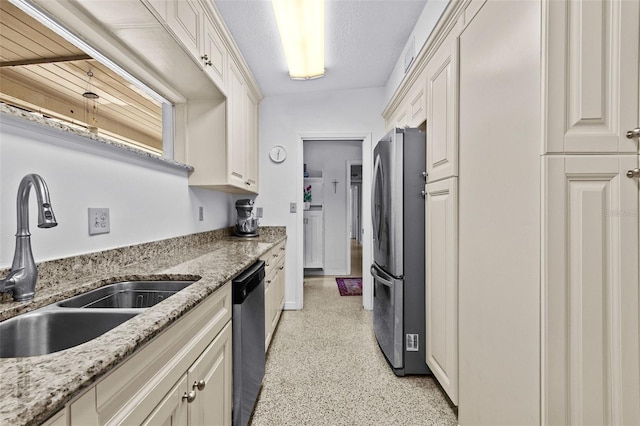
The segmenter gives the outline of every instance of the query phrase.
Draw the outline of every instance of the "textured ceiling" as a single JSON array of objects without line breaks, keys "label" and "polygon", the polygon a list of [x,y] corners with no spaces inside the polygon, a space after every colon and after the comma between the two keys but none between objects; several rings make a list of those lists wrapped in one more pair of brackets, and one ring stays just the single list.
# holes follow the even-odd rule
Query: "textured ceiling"
[{"label": "textured ceiling", "polygon": [[427,0],[326,0],[326,11],[325,58],[326,76],[320,79],[305,81],[293,81],[289,78],[284,54],[281,45],[270,0],[215,0],[216,5],[262,90],[265,96],[317,91],[374,87],[381,87],[385,85],[393,68],[399,57],[417,20]]}]

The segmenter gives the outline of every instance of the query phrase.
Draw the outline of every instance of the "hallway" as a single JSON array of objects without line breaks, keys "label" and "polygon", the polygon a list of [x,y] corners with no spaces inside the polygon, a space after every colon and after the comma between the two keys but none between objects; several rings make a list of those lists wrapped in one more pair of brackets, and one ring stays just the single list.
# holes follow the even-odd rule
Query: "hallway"
[{"label": "hallway", "polygon": [[[266,372],[261,393],[255,409],[252,426],[296,425],[457,425],[457,418],[434,379],[429,376],[395,377],[378,347],[373,333],[371,312],[362,309],[362,298],[358,296],[340,296],[334,277],[305,277],[304,309],[300,311],[284,311],[267,356]],[[360,276],[362,272],[361,262],[352,261],[352,276]]]}]

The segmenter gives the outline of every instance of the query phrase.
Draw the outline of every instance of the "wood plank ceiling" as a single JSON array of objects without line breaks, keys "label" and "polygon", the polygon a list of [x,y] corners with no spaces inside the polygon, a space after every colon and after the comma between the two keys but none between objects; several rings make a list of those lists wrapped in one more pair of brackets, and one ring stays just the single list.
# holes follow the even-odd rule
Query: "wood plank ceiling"
[{"label": "wood plank ceiling", "polygon": [[[159,152],[162,148],[162,105],[151,98],[142,91],[13,5],[7,0],[0,0],[0,101],[45,114],[52,117],[84,126],[88,128],[97,127],[99,132],[109,136],[114,136],[137,145]],[[95,92],[100,97],[94,101],[81,96],[86,91]],[[94,73],[89,84],[88,71]]]}]

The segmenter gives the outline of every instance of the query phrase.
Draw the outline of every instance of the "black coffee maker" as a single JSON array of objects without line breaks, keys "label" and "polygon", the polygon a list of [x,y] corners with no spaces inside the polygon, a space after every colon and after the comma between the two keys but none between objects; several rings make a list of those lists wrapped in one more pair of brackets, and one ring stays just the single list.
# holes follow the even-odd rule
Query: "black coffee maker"
[{"label": "black coffee maker", "polygon": [[258,218],[253,216],[253,211],[254,201],[250,199],[242,199],[237,201],[236,202],[235,206],[237,213],[237,220],[236,224],[235,235],[242,237],[258,237]]}]

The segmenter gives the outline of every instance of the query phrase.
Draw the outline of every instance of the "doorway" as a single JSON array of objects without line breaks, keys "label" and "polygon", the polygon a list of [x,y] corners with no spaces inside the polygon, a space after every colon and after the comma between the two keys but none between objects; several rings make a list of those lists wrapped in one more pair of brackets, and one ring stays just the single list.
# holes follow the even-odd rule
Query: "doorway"
[{"label": "doorway", "polygon": [[[371,134],[298,134],[298,160],[299,170],[303,170],[307,162],[307,183],[302,172],[297,183],[301,196],[310,185],[312,194],[310,202],[315,210],[322,209],[324,214],[325,238],[324,257],[321,268],[304,268],[305,245],[304,228],[309,222],[304,213],[298,215],[298,224],[297,241],[299,265],[296,283],[297,309],[303,308],[304,282],[305,274],[315,276],[352,276],[352,267],[358,267],[362,281],[362,306],[371,311],[373,304],[371,276],[363,271],[363,266],[371,263],[371,244],[369,232],[370,224],[370,204]],[[351,165],[357,166],[360,178],[357,184],[357,229],[354,233],[353,207],[354,195],[352,188]],[[348,145],[359,147],[359,157],[341,158],[336,149]],[[322,204],[313,200],[319,195],[313,194],[314,184],[308,178],[321,178],[322,191]],[[332,202],[342,207],[342,214],[332,210]],[[331,147],[328,153],[322,154],[323,144]]]}]

